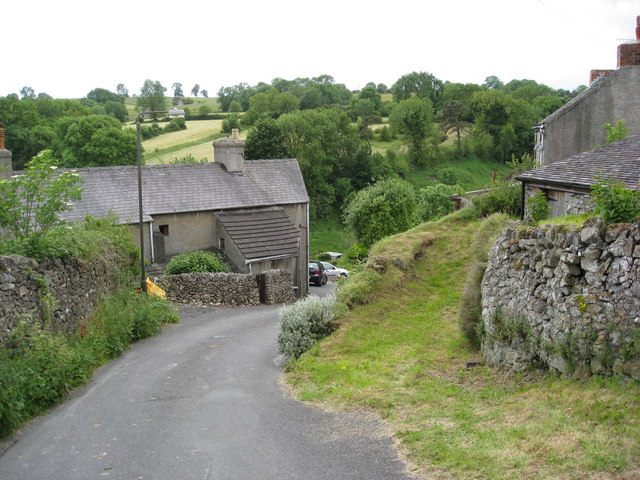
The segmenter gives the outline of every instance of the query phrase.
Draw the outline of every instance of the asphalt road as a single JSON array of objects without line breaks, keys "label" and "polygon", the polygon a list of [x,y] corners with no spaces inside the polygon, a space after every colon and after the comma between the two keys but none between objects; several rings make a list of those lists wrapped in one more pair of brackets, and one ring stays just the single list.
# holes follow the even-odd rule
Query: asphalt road
[{"label": "asphalt road", "polygon": [[[410,478],[397,456],[381,422],[371,416],[355,414],[336,414],[309,407],[289,397],[279,383],[284,362],[277,353],[278,305],[249,308],[182,307],[180,324],[167,327],[162,334],[134,345],[120,358],[99,370],[88,385],[74,392],[71,398],[48,414],[33,421],[0,448],[0,480],[147,479],[155,480],[216,479],[251,480],[312,479],[389,480]],[[334,287],[331,283],[323,287],[311,287],[311,293],[327,293]]]}]

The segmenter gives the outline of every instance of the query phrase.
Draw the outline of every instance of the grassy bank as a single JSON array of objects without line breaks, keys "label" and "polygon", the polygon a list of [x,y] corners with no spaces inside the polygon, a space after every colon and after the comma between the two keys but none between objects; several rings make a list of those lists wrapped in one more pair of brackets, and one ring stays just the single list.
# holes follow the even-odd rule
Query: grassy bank
[{"label": "grassy bank", "polygon": [[638,384],[598,378],[582,381],[555,378],[532,372],[517,376],[484,367],[466,368],[467,360],[480,360],[480,353],[471,349],[459,333],[456,320],[461,296],[473,255],[473,237],[481,222],[475,219],[464,219],[458,214],[384,241],[373,249],[371,255],[382,274],[368,269],[350,278],[341,295],[350,298],[355,307],[341,319],[341,326],[335,334],[290,365],[287,377],[300,399],[333,409],[365,409],[374,411],[387,420],[400,442],[400,447],[424,479],[631,479],[640,464],[640,388]]}]

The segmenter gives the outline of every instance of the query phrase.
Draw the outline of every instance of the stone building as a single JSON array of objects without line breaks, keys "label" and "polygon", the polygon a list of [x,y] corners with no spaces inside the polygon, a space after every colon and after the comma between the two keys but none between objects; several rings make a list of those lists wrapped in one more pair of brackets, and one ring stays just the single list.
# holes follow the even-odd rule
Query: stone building
[{"label": "stone building", "polygon": [[[640,135],[633,135],[622,140],[608,144],[598,149],[578,154],[557,162],[521,174],[516,178],[523,183],[523,200],[538,191],[543,191],[551,207],[551,217],[569,214],[578,214],[593,210],[593,205],[590,194],[591,186],[603,179],[618,181],[624,183],[628,189],[637,190],[640,186]],[[527,212],[525,203],[525,217]]]},{"label": "stone building", "polygon": [[535,127],[536,135],[535,154],[539,165],[549,165],[605,143],[606,133],[602,127],[606,123],[614,124],[619,120],[624,120],[630,134],[640,134],[640,16],[637,16],[636,39],[622,44],[618,46],[617,70],[591,70],[590,87],[546,118]]}]

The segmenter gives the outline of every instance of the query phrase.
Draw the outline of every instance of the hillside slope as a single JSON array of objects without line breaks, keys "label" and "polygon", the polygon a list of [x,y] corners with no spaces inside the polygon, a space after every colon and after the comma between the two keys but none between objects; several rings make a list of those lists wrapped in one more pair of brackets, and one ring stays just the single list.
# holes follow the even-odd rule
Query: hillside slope
[{"label": "hillside slope", "polygon": [[[369,265],[363,272],[351,277],[338,296],[353,308],[341,318],[341,326],[335,334],[291,364],[286,378],[301,399],[330,409],[371,409],[387,420],[399,441],[400,449],[416,467],[416,475],[432,479],[636,479],[640,473],[640,386],[636,383],[623,384],[615,379],[568,380],[548,377],[536,372],[516,376],[484,367],[466,368],[466,361],[482,359],[479,352],[471,350],[457,329],[457,315],[466,277],[480,246],[489,242],[487,233],[500,231],[502,220],[494,218],[489,226],[460,211],[438,222],[424,224],[406,233],[382,241],[372,249]],[[476,235],[482,225],[482,239]]]}]

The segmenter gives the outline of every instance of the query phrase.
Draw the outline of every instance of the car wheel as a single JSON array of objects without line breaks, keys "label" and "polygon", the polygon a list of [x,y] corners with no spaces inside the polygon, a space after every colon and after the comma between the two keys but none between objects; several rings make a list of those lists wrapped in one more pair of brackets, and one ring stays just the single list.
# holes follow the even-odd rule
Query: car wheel
[{"label": "car wheel", "polygon": [[322,280],[322,281],[321,285],[325,285],[328,281],[328,278],[325,276]]}]

